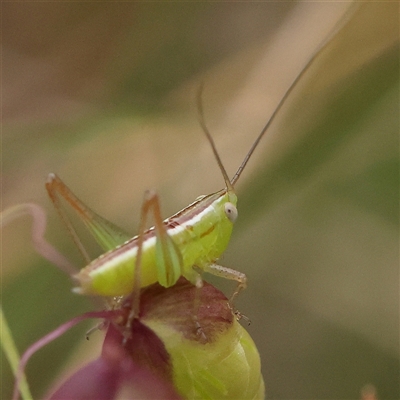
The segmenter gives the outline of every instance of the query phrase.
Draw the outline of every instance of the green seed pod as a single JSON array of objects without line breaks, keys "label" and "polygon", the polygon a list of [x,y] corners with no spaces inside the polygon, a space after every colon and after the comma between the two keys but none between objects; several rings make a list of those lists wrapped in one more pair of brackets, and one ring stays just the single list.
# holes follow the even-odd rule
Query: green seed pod
[{"label": "green seed pod", "polygon": [[195,399],[264,399],[264,382],[261,374],[259,353],[251,337],[234,317],[225,296],[212,285],[206,284],[199,290],[182,278],[174,287],[166,289],[154,284],[143,291],[141,298],[141,322],[152,330],[162,341],[171,359],[173,385],[184,398]]}]

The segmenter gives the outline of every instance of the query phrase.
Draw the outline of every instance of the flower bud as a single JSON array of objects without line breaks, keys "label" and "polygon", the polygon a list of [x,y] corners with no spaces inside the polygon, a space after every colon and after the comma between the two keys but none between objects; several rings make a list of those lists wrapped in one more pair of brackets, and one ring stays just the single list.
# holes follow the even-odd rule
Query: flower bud
[{"label": "flower bud", "polygon": [[101,356],[98,360],[92,362],[76,373],[50,396],[52,400],[72,397],[76,399],[90,398],[104,398],[177,399],[181,398],[196,399],[264,399],[264,384],[260,369],[260,358],[256,347],[250,336],[234,317],[225,296],[212,285],[206,283],[200,290],[182,277],[173,287],[165,288],[156,283],[142,290],[140,300],[140,315],[128,323],[131,307],[131,299],[126,299],[117,314],[110,311],[110,318]]}]

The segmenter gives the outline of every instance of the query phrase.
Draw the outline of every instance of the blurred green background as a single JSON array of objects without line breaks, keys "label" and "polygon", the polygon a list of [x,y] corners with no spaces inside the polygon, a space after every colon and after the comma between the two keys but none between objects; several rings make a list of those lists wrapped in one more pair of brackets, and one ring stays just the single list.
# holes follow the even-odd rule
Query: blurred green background
[{"label": "blurred green background", "polygon": [[[206,119],[229,174],[233,174],[289,84],[351,3],[191,3],[57,3],[2,3],[2,107],[2,208],[33,200],[47,209],[49,217],[48,240],[80,267],[82,261],[47,198],[44,185],[48,172],[56,172],[80,198],[102,215],[135,234],[144,190],[158,188],[165,217],[174,213],[199,196],[220,189],[224,183],[196,118],[195,94],[201,80],[205,82],[204,103]],[[259,348],[268,399],[359,399],[364,385],[374,385],[379,399],[399,399],[399,255],[398,248],[399,142],[399,4],[363,3],[302,80],[253,157],[237,185],[239,214],[230,246],[220,263],[247,273],[250,287],[239,297],[238,308],[253,321],[248,330]],[[71,281],[33,251],[30,236],[31,220],[27,217],[9,225],[2,232],[2,304],[20,351],[67,319],[97,307],[91,300],[71,294]],[[84,337],[90,323],[74,329],[33,356],[26,371],[34,396],[38,398],[58,379],[98,355],[102,335],[94,333],[88,343]],[[6,360],[2,358],[1,399],[9,399],[13,380]],[[86,234],[82,240],[94,257],[100,253]],[[218,280],[211,280],[229,294],[234,285]]]}]

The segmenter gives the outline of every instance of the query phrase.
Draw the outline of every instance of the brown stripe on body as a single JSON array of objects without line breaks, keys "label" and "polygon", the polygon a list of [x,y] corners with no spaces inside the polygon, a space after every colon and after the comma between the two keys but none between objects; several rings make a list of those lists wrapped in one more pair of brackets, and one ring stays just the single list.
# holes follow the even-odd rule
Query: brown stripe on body
[{"label": "brown stripe on body", "polygon": [[199,214],[212,204],[214,201],[222,196],[226,193],[226,188],[218,192],[211,194],[201,198],[175,214],[169,218],[165,221],[168,225],[172,221],[176,222],[180,225],[188,221],[198,214]]}]

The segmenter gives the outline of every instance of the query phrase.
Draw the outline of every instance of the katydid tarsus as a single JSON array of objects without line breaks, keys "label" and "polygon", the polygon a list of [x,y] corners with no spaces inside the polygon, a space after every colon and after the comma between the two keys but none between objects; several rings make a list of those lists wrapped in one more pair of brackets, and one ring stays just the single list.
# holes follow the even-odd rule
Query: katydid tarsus
[{"label": "katydid tarsus", "polygon": [[[94,212],[81,202],[55,174],[50,174],[46,186],[51,199],[88,264],[74,276],[79,285],[73,289],[76,293],[111,297],[139,293],[141,288],[156,282],[165,287],[169,287],[175,284],[179,277],[183,276],[198,287],[202,285],[201,271],[236,281],[238,285],[229,300],[230,308],[240,317],[233,305],[235,299],[239,292],[246,287],[247,279],[244,273],[217,264],[217,260],[225,250],[229,242],[234,222],[237,217],[235,186],[257,146],[288,97],[304,74],[335,32],[324,41],[290,85],[267,122],[257,137],[232,179],[229,178],[217,151],[213,140],[204,122],[201,100],[201,89],[198,98],[199,121],[213,152],[225,183],[225,188],[215,193],[199,197],[191,204],[164,221],[161,215],[159,197],[155,191],[146,191],[141,211],[139,233],[132,238],[117,227]],[[80,242],[74,229],[60,203],[61,198],[71,205],[106,252],[92,262]],[[154,221],[154,226],[146,230],[146,223],[150,213]],[[137,313],[139,307],[138,300],[133,305],[133,313]]]}]

